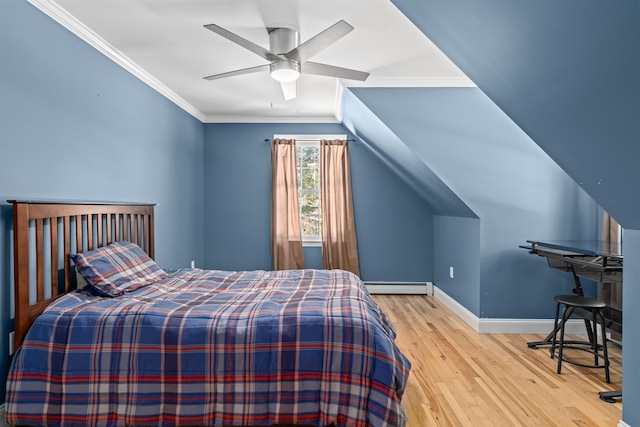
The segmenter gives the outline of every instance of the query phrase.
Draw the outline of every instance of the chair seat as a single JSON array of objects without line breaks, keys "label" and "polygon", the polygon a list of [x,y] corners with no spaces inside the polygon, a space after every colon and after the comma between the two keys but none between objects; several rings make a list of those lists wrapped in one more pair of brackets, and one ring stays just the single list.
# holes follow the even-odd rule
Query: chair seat
[{"label": "chair seat", "polygon": [[556,302],[569,306],[578,307],[589,309],[603,309],[607,307],[605,303],[593,298],[577,295],[559,295],[555,297]]}]

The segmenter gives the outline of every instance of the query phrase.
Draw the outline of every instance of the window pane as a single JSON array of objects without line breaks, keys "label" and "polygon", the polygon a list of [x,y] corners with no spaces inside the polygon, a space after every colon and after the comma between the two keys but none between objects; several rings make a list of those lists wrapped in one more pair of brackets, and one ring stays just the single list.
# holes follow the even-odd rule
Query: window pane
[{"label": "window pane", "polygon": [[307,167],[315,168],[319,168],[319,146],[297,146],[298,162],[298,167],[303,168],[309,168]]},{"label": "window pane", "polygon": [[317,193],[305,193],[301,194],[300,193],[299,202],[301,214],[307,214],[320,215],[320,195]]},{"label": "window pane", "polygon": [[298,184],[300,189],[307,190],[319,190],[320,186],[319,177],[319,169],[315,168],[299,168],[299,174],[298,178],[299,180]]},{"label": "window pane", "polygon": [[313,215],[301,214],[301,220],[302,238],[320,238],[320,215]]}]

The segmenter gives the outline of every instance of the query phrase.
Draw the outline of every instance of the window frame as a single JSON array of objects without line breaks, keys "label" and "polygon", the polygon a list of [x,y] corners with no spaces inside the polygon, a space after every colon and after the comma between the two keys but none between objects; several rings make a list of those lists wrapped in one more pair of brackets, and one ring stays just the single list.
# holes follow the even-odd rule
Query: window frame
[{"label": "window frame", "polygon": [[[296,142],[296,157],[297,155],[297,148],[300,146],[316,146],[320,149],[320,141],[324,139],[327,140],[333,140],[338,139],[347,140],[347,134],[274,134],[273,139],[294,139]],[[306,238],[301,235],[303,247],[322,247],[322,238],[321,234],[318,238]],[[299,216],[300,224],[302,224],[301,210],[299,205]],[[320,194],[320,204],[322,202],[321,193]],[[320,217],[320,222],[322,227],[322,217]],[[298,194],[300,194],[300,186],[298,189]],[[320,166],[318,166],[320,174]]]}]

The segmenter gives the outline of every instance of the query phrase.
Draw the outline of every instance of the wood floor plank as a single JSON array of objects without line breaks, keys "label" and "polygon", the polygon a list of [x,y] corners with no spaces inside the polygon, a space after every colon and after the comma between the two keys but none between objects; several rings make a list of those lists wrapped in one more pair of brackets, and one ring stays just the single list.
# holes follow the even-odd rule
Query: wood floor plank
[{"label": "wood floor plank", "polygon": [[[528,349],[527,342],[543,339],[544,336],[520,334],[479,334],[434,297],[406,295],[375,295],[374,299],[396,327],[398,346],[413,364],[403,401],[408,417],[408,427],[440,426],[444,427],[487,426],[536,426],[551,427],[555,426],[616,427],[621,418],[622,402],[606,403],[599,399],[598,391],[615,390],[622,388],[622,365],[621,348],[615,343],[609,343],[611,367],[611,385],[605,382],[604,370],[577,367],[563,362],[561,376],[556,373],[557,359],[551,359],[548,348]],[[584,352],[573,352],[566,355],[584,362],[593,362]],[[581,339],[579,335],[567,339]]]}]

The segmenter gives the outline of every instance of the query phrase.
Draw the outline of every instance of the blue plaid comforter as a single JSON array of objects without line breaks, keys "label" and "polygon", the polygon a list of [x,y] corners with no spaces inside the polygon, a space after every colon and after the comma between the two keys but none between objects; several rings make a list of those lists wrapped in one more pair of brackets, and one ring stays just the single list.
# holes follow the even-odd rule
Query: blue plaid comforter
[{"label": "blue plaid comforter", "polygon": [[14,358],[7,380],[6,413],[10,424],[61,426],[214,426],[292,424],[352,426],[398,426],[404,423],[401,401],[411,364],[394,344],[395,332],[358,277],[342,270],[240,271],[184,270],[158,282],[116,298],[105,298],[85,292],[68,293],[49,306],[37,319]]}]

